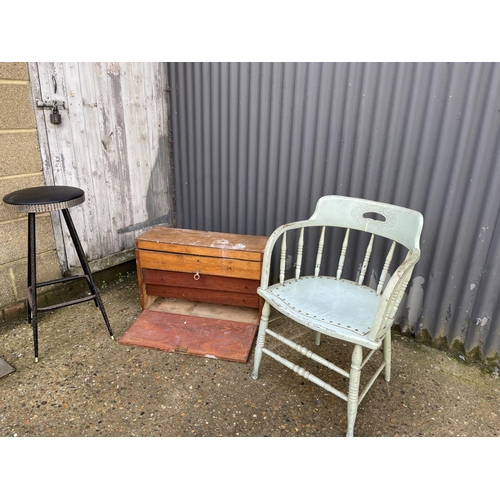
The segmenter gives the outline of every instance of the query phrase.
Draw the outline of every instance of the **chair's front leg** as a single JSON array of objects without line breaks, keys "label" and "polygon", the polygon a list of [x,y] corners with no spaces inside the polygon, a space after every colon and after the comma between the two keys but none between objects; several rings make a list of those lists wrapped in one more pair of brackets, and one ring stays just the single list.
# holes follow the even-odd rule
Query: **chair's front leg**
[{"label": "chair's front leg", "polygon": [[356,418],[358,406],[358,399],[360,382],[361,366],[363,358],[362,353],[362,348],[360,345],[356,345],[353,351],[351,365],[348,394],[347,411],[347,415],[348,427],[346,437],[353,437],[354,425]]},{"label": "chair's front leg", "polygon": [[271,307],[269,303],[266,300],[263,305],[257,340],[256,344],[254,362],[254,368],[251,376],[254,380],[258,378],[258,373],[260,364],[262,357],[262,350],[265,341],[266,331],[268,325]]}]

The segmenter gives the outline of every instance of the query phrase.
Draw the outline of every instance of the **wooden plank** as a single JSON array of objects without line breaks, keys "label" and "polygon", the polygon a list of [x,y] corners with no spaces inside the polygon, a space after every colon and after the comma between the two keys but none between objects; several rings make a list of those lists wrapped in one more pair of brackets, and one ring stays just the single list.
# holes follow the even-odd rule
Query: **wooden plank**
[{"label": "wooden plank", "polygon": [[142,207],[134,198],[131,185],[139,185],[137,180],[130,182],[128,178],[130,169],[126,166],[133,164],[128,158],[124,147],[128,142],[124,129],[123,102],[124,98],[121,86],[121,81],[112,64],[102,63],[80,63],[80,69],[82,80],[89,91],[82,90],[79,94],[85,99],[87,114],[93,113],[93,140],[89,153],[89,160],[93,166],[95,182],[91,196],[103,209],[102,219],[107,211],[108,215],[106,222],[99,228],[102,235],[102,251],[111,252],[118,245],[122,248],[130,248],[130,234],[124,235],[118,234],[118,230],[126,225],[131,224],[135,217],[140,217]]},{"label": "wooden plank", "polygon": [[261,271],[261,262],[246,261],[231,259],[223,259],[211,257],[206,257],[141,250],[139,250],[141,266],[143,268],[192,273],[193,275],[197,273],[218,276],[222,276],[235,277],[255,280],[260,279]]},{"label": "wooden plank", "polygon": [[166,298],[158,298],[149,309],[154,311],[205,317],[206,318],[223,319],[240,322],[249,323],[254,325],[258,325],[260,320],[260,316],[257,310],[235,306],[216,304],[178,299]]},{"label": "wooden plank", "polygon": [[212,303],[217,303],[244,307],[259,308],[259,296],[256,294],[242,293],[238,293],[219,290],[201,289],[160,285],[156,285],[146,284],[146,291],[148,296],[178,298],[194,301],[200,301]]},{"label": "wooden plank", "polygon": [[170,191],[171,184],[169,162],[167,151],[168,123],[165,119],[167,115],[166,71],[164,63],[120,62],[122,63],[112,63],[117,70],[108,72],[120,85],[122,105],[114,109],[123,116],[123,123],[121,132],[126,140],[124,146],[129,167],[124,173],[125,179],[131,190],[133,208],[128,215],[133,218],[119,229],[167,215],[170,210],[170,200],[166,196]]},{"label": "wooden plank", "polygon": [[246,363],[248,359],[258,327],[254,325],[222,319],[217,319],[145,310],[141,314],[119,341],[119,344],[157,349],[165,351],[231,361]]},{"label": "wooden plank", "polygon": [[143,280],[143,273],[142,264],[140,258],[140,252],[136,249],[136,261],[139,293],[141,308],[146,309],[152,304],[157,297],[148,295],[146,289],[146,285]]},{"label": "wooden plank", "polygon": [[200,231],[181,229],[167,228],[158,226],[144,233],[136,239],[136,248],[191,255],[203,255],[224,258],[241,259],[261,262],[263,257],[263,252],[268,239],[267,237]]}]

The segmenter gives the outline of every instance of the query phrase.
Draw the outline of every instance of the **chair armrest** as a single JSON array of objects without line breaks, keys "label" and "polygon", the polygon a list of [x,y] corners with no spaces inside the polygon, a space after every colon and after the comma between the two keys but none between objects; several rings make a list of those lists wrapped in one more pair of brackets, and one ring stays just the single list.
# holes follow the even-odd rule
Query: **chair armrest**
[{"label": "chair armrest", "polygon": [[368,336],[372,340],[378,339],[386,329],[392,326],[396,313],[413,271],[416,264],[420,258],[420,249],[414,249],[413,253],[409,254],[397,269],[387,284],[381,296],[381,300],[379,305],[374,323]]}]

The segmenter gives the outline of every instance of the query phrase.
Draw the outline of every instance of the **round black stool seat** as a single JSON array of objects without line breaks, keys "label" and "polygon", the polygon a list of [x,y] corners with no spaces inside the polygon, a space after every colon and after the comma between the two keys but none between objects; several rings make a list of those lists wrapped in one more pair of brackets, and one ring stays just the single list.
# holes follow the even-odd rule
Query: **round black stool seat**
[{"label": "round black stool seat", "polygon": [[41,186],[18,190],[10,193],[3,197],[4,203],[14,206],[19,211],[24,213],[43,212],[70,208],[85,202],[85,194],[83,190],[75,187],[67,186]]}]

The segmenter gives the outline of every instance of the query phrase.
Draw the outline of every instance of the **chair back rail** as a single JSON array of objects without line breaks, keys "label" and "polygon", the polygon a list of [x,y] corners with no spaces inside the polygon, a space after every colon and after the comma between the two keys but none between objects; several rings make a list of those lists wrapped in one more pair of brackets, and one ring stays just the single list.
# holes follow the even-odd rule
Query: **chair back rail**
[{"label": "chair back rail", "polygon": [[423,218],[421,214],[413,210],[379,202],[340,196],[324,196],[318,200],[315,211],[308,221],[315,221],[317,225],[349,228],[364,231],[396,241],[409,249],[419,248],[420,235],[423,224]]}]

